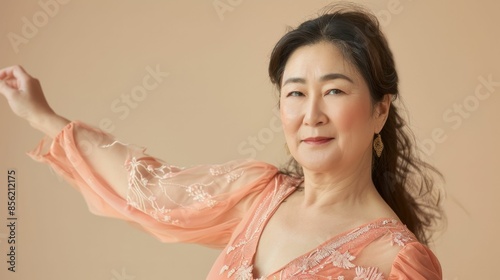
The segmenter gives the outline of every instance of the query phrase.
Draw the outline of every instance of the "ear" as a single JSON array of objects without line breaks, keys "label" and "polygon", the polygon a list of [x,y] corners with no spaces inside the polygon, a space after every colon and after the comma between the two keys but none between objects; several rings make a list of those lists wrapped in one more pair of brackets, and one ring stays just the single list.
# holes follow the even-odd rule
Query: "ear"
[{"label": "ear", "polygon": [[380,133],[380,132],[384,126],[387,119],[392,101],[392,95],[390,94],[385,94],[381,101],[376,104],[375,106],[374,115],[375,125],[375,129],[374,133]]}]

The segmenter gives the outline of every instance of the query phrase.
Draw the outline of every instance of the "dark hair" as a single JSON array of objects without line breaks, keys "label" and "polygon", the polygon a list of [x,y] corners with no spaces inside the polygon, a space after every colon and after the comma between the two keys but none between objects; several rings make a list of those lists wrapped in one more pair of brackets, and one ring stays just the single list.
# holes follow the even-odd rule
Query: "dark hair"
[{"label": "dark hair", "polygon": [[[294,51],[301,47],[325,41],[333,44],[340,49],[346,60],[353,64],[365,80],[368,85],[373,105],[381,101],[386,94],[391,94],[394,102],[399,95],[398,84],[398,77],[392,53],[384,36],[380,29],[377,18],[370,12],[359,6],[352,4],[342,4],[329,7],[328,11],[316,18],[300,24],[297,28],[290,31],[279,40],[272,52],[269,67],[269,73],[271,81],[280,91],[284,69],[288,59]],[[444,216],[440,206],[441,196],[439,190],[435,187],[433,175],[441,175],[434,167],[423,161],[418,157],[415,147],[415,138],[398,111],[397,107],[391,102],[390,108],[386,123],[380,133],[384,143],[384,149],[382,154],[379,158],[373,152],[372,159],[372,180],[378,192],[406,226],[411,230],[422,243],[428,244],[432,235],[431,228]],[[302,167],[291,157],[289,164],[281,172],[296,176],[303,176]]]}]

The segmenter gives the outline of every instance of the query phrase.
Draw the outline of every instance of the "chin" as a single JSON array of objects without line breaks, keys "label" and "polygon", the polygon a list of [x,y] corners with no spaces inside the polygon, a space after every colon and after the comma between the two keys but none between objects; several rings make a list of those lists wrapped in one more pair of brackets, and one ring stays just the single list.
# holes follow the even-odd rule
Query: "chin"
[{"label": "chin", "polygon": [[336,168],[335,167],[335,166],[339,166],[338,161],[336,157],[325,155],[324,154],[320,156],[295,157],[296,161],[305,169],[309,171],[316,172],[326,172],[331,171]]}]

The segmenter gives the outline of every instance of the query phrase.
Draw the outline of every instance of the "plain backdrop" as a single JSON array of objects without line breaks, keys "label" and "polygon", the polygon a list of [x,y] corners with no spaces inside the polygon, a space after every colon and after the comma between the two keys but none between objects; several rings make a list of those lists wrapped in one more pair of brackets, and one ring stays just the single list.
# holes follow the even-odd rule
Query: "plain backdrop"
[{"label": "plain backdrop", "polygon": [[[240,0],[152,1],[115,1],[51,0],[29,1],[0,0],[0,68],[19,63],[41,81],[48,100],[58,113],[70,119],[104,127],[122,141],[148,147],[149,153],[177,165],[220,162],[249,156],[278,165],[285,161],[284,141],[275,112],[276,94],[267,77],[267,64],[272,47],[288,28],[314,16],[331,1]],[[377,14],[394,53],[401,80],[401,96],[409,112],[409,124],[416,134],[426,159],[439,168],[445,176],[447,226],[431,246],[442,263],[445,280],[495,279],[500,246],[497,214],[500,210],[499,196],[500,90],[500,70],[499,1],[374,0],[361,2]],[[34,147],[43,135],[11,113],[4,98],[0,98],[0,279],[147,280],[174,279],[204,279],[219,252],[196,245],[164,244],[124,222],[91,215],[79,193],[53,173],[47,166],[32,161],[25,153]],[[16,273],[7,271],[8,236],[7,219],[7,172],[10,168],[17,171]],[[144,91],[140,89],[152,69],[166,74],[157,77],[156,85]]]}]

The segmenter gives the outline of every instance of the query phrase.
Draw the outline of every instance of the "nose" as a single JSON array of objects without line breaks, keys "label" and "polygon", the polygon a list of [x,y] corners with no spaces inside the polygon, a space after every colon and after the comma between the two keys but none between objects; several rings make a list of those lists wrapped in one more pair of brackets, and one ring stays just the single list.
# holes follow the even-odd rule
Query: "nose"
[{"label": "nose", "polygon": [[321,96],[311,96],[308,101],[305,107],[304,119],[303,121],[305,125],[310,126],[320,126],[325,124],[328,122],[328,118],[325,112],[325,105],[323,101]]}]

